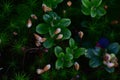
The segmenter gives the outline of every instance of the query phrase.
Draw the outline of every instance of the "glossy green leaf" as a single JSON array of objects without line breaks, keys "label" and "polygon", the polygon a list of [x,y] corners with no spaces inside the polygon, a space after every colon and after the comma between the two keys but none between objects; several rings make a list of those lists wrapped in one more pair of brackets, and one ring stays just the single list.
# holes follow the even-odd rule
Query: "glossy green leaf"
[{"label": "glossy green leaf", "polygon": [[66,51],[67,55],[68,53],[72,53],[72,50],[68,47],[67,46]]},{"label": "glossy green leaf", "polygon": [[69,43],[70,47],[74,47],[75,46],[75,42],[73,38],[70,38]]},{"label": "glossy green leaf", "polygon": [[90,8],[91,4],[92,3],[88,0],[81,0],[84,7],[89,8]]},{"label": "glossy green leaf", "polygon": [[67,53],[66,55],[65,53],[65,60],[68,61],[69,61],[73,59],[73,55],[71,53]]},{"label": "glossy green leaf", "polygon": [[60,52],[58,56],[58,58],[64,61],[65,54],[62,52]]},{"label": "glossy green leaf", "polygon": [[100,8],[97,8],[97,14],[100,16],[102,16],[106,14],[106,10],[102,7],[98,7]]},{"label": "glossy green leaf", "polygon": [[55,35],[54,33],[56,29],[55,27],[50,27],[49,29],[49,33],[52,39]]},{"label": "glossy green leaf", "polygon": [[114,72],[114,70],[116,69],[112,68],[105,67],[105,70],[110,73]]},{"label": "glossy green leaf", "polygon": [[71,67],[73,65],[73,61],[71,60],[72,61],[68,61],[64,62],[64,66],[67,67]]},{"label": "glossy green leaf", "polygon": [[95,55],[98,56],[102,53],[100,53],[101,48],[99,47],[94,47],[96,48],[92,50]]},{"label": "glossy green leaf", "polygon": [[108,50],[112,53],[118,54],[116,53],[118,53],[120,49],[120,45],[116,42],[114,43],[113,43],[108,46]]},{"label": "glossy green leaf", "polygon": [[86,53],[86,49],[84,48],[80,48],[76,50],[75,49],[73,56],[74,54],[74,58],[79,58],[80,56],[85,54]]},{"label": "glossy green leaf", "polygon": [[97,8],[92,7],[91,10],[91,17],[94,17],[92,18],[96,17],[97,14],[96,9]]},{"label": "glossy green leaf", "polygon": [[71,20],[66,18],[62,18],[64,19],[61,19],[57,25],[58,26],[63,27],[67,27],[71,24]]},{"label": "glossy green leaf", "polygon": [[48,23],[50,23],[52,21],[52,17],[50,15],[46,14],[43,15],[43,20]]},{"label": "glossy green leaf", "polygon": [[93,58],[89,61],[89,63],[90,67],[95,68],[101,65],[102,64],[99,58],[95,57]]},{"label": "glossy green leaf", "polygon": [[55,64],[55,68],[59,70],[60,68],[64,68],[63,67],[64,62],[60,59],[58,59]]},{"label": "glossy green leaf", "polygon": [[48,33],[49,29],[49,25],[45,24],[41,23],[43,24],[38,24],[36,27],[36,32],[40,34],[44,34]]},{"label": "glossy green leaf", "polygon": [[85,52],[85,56],[89,58],[93,58],[97,56],[96,55],[94,52],[94,49],[88,49],[86,53]]},{"label": "glossy green leaf", "polygon": [[92,2],[93,6],[97,7],[101,5],[102,1],[103,0],[93,0]]},{"label": "glossy green leaf", "polygon": [[56,46],[54,49],[54,51],[57,58],[62,51],[63,51],[61,47],[60,46]]},{"label": "glossy green leaf", "polygon": [[63,40],[68,39],[71,37],[71,31],[70,30],[66,28],[62,28],[61,34],[62,32],[63,36],[62,40],[63,38]]},{"label": "glossy green leaf", "polygon": [[47,48],[51,48],[54,44],[54,40],[52,39],[47,39],[43,44],[44,47]]},{"label": "glossy green leaf", "polygon": [[48,14],[53,18],[51,19],[56,20],[60,18],[55,12],[48,12]]},{"label": "glossy green leaf", "polygon": [[82,6],[81,12],[85,15],[90,15],[90,10],[92,9],[88,8],[85,8],[87,7]]},{"label": "glossy green leaf", "polygon": [[64,0],[50,0],[52,4],[52,7],[55,8],[56,8],[58,4],[62,2]]}]

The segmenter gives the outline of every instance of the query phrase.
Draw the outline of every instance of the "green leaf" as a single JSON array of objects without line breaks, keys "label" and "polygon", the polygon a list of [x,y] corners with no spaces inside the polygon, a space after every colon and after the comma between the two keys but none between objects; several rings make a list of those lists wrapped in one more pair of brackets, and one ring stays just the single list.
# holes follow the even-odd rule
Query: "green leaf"
[{"label": "green leaf", "polygon": [[82,6],[81,12],[85,15],[90,15],[90,10],[92,9],[88,8],[85,8],[87,7]]},{"label": "green leaf", "polygon": [[56,8],[58,4],[62,2],[64,0],[51,0],[53,1],[50,0],[52,3],[53,8]]},{"label": "green leaf", "polygon": [[67,55],[68,53],[72,53],[72,50],[68,47],[67,46],[66,51]]},{"label": "green leaf", "polygon": [[50,23],[52,21],[52,17],[50,15],[46,14],[43,15],[43,20],[48,23]]},{"label": "green leaf", "polygon": [[118,54],[116,53],[118,53],[120,49],[120,45],[116,42],[114,43],[113,43],[108,46],[108,50],[112,53]]},{"label": "green leaf", "polygon": [[64,60],[65,54],[62,52],[60,52],[58,56],[58,58],[62,60],[63,62]]},{"label": "green leaf", "polygon": [[56,4],[60,3],[64,0],[52,0],[55,1]]},{"label": "green leaf", "polygon": [[55,68],[59,70],[60,68],[64,68],[63,67],[64,62],[60,59],[58,59],[55,64]]},{"label": "green leaf", "polygon": [[63,40],[68,39],[71,37],[71,31],[70,30],[66,28],[62,28],[61,34],[62,32],[63,36],[62,40],[63,38]]},{"label": "green leaf", "polygon": [[42,23],[43,24],[38,24],[36,27],[36,32],[40,34],[44,34],[48,33],[49,29],[49,25]]},{"label": "green leaf", "polygon": [[106,14],[106,10],[102,7],[100,7],[95,10],[97,10],[97,14],[100,16],[102,16]]},{"label": "green leaf", "polygon": [[56,46],[54,49],[54,51],[57,58],[62,51],[63,51],[61,47],[60,46]]},{"label": "green leaf", "polygon": [[101,65],[101,62],[99,58],[95,57],[93,58],[89,61],[89,63],[90,67],[95,68]]},{"label": "green leaf", "polygon": [[96,57],[96,55],[95,55],[93,50],[95,49],[90,49],[92,48],[88,49],[86,53],[85,54],[86,57],[91,58]]},{"label": "green leaf", "polygon": [[96,56],[100,56],[101,53],[100,52],[101,48],[97,47],[94,48],[96,49],[92,49],[93,54]]},{"label": "green leaf", "polygon": [[97,7],[101,5],[102,1],[103,0],[93,0],[92,2],[93,6]]},{"label": "green leaf", "polygon": [[52,39],[47,39],[43,44],[44,47],[47,48],[51,48],[54,44],[54,40]]},{"label": "green leaf", "polygon": [[59,20],[61,18],[54,12],[48,12],[48,13],[52,18],[52,20]]},{"label": "green leaf", "polygon": [[92,7],[91,10],[91,17],[94,17],[92,18],[96,17],[97,14],[96,9],[97,8]]},{"label": "green leaf", "polygon": [[55,27],[50,27],[49,29],[49,33],[52,39],[55,35],[54,33],[56,29]]},{"label": "green leaf", "polygon": [[71,20],[66,18],[61,19],[58,23],[57,26],[63,27],[67,27],[71,24]]},{"label": "green leaf", "polygon": [[65,61],[64,64],[64,66],[69,68],[70,67],[73,65],[73,61]]},{"label": "green leaf", "polygon": [[70,38],[69,43],[70,47],[74,47],[75,46],[75,42],[73,38]]},{"label": "green leaf", "polygon": [[74,54],[74,58],[79,58],[80,56],[85,54],[86,53],[86,49],[84,48],[80,48],[76,50],[75,49],[73,56]]},{"label": "green leaf", "polygon": [[89,8],[90,8],[91,4],[92,3],[88,0],[81,0],[84,7]]},{"label": "green leaf", "polygon": [[114,70],[116,69],[112,68],[105,67],[105,70],[110,73],[114,72]]},{"label": "green leaf", "polygon": [[69,61],[73,59],[73,55],[71,53],[67,53],[66,55],[65,53],[65,60],[68,61]]}]

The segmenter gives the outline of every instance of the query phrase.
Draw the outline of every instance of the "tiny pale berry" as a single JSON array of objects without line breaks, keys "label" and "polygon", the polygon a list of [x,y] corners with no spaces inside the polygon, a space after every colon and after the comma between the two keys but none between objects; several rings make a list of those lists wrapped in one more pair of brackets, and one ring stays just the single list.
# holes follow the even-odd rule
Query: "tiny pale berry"
[{"label": "tiny pale berry", "polygon": [[31,18],[38,20],[36,19],[38,19],[36,15],[35,14],[31,14]]}]

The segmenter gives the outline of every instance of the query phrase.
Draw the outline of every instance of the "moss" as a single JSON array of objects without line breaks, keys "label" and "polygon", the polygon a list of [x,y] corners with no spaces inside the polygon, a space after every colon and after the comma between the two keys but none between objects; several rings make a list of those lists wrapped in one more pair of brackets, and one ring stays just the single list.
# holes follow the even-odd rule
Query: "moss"
[{"label": "moss", "polygon": [[12,51],[18,54],[24,55],[22,54],[24,54],[24,50],[25,46],[26,45],[28,41],[27,40],[29,39],[25,38],[21,38],[20,40],[14,42],[14,44],[12,46]]},{"label": "moss", "polygon": [[9,38],[8,34],[4,33],[0,33],[0,48],[2,48],[8,45],[9,43]]},{"label": "moss", "polygon": [[24,73],[15,73],[15,75],[13,79],[14,80],[29,80],[29,76],[28,76]]},{"label": "moss", "polygon": [[13,8],[12,2],[7,0],[3,0],[5,1],[1,2],[2,6],[3,13],[6,14],[10,13],[12,10],[12,6]]},{"label": "moss", "polygon": [[[39,46],[40,47],[35,46],[35,39],[33,35],[34,32],[35,34],[36,25],[37,25],[44,22],[43,19],[43,15],[47,13],[43,12],[42,5],[43,1],[48,1],[46,0],[1,0],[0,3],[0,62],[1,62],[0,66],[4,69],[0,70],[0,79],[3,80],[35,80],[80,80],[120,80],[119,78],[120,73],[119,72],[119,67],[117,68],[116,69],[114,73],[110,74],[105,71],[98,68],[93,69],[89,67],[88,62],[89,60],[82,56],[78,59],[76,59],[80,64],[80,70],[76,71],[73,66],[69,68],[65,68],[60,70],[56,70],[55,67],[55,62],[57,57],[54,54],[54,46],[51,48],[49,48],[48,52],[44,52],[44,48],[43,45]],[[104,0],[102,4],[102,6],[107,6],[106,10],[107,14],[99,19],[94,19],[89,16],[83,15],[81,11],[81,0],[63,0],[63,2],[57,5],[57,7],[53,9],[53,12],[55,12],[62,18],[70,18],[71,20],[71,24],[68,28],[72,33],[72,38],[74,38],[76,42],[80,47],[82,46],[87,48],[91,48],[94,47],[101,37],[105,37],[106,38],[111,42],[116,42],[120,43],[120,38],[119,40],[120,32],[120,10],[119,12],[120,4],[119,6],[120,2],[119,0]],[[43,68],[47,64],[51,64],[51,69],[48,71],[40,75],[36,75],[36,68]],[[56,45],[59,45],[62,46],[64,50],[68,44],[68,40],[63,41],[63,42],[59,41]],[[27,19],[31,19],[32,22],[32,27],[30,28],[27,27]],[[79,31],[83,31],[84,35],[82,39],[80,39],[78,33]],[[35,14],[36,15],[38,19],[34,20],[31,16],[31,14]],[[70,7],[67,5],[67,1],[71,1],[73,3]],[[76,79],[76,75],[78,75],[81,77],[78,79]],[[42,37],[46,36],[44,34],[40,34],[41,38]],[[118,53],[117,59],[118,57],[118,62],[120,57]],[[32,75],[30,76],[27,75]]]}]

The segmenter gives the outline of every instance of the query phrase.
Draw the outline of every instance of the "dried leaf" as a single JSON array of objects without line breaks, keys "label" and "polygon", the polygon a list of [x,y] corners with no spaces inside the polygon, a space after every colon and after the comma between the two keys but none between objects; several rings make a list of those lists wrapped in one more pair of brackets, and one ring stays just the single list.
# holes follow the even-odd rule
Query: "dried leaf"
[{"label": "dried leaf", "polygon": [[36,73],[37,71],[37,74],[41,74],[45,72],[44,71],[43,69],[37,69]]},{"label": "dried leaf", "polygon": [[46,38],[42,38],[41,43],[45,42],[47,39]]},{"label": "dried leaf", "polygon": [[31,14],[31,18],[32,18],[36,20],[38,19],[36,15],[35,14]]},{"label": "dried leaf", "polygon": [[51,67],[50,63],[49,65],[48,63],[44,68],[43,70],[46,71],[48,71]]},{"label": "dried leaf", "polygon": [[37,34],[34,33],[34,36],[37,41],[37,42],[41,42],[42,41],[42,37]]},{"label": "dried leaf", "polygon": [[47,12],[52,11],[52,8],[48,7],[46,4],[42,4],[42,8],[44,12]]},{"label": "dried leaf", "polygon": [[73,4],[72,3],[71,1],[68,1],[67,4],[69,7]]},{"label": "dried leaf", "polygon": [[37,41],[35,41],[35,44],[37,47],[41,46],[41,43]]}]

